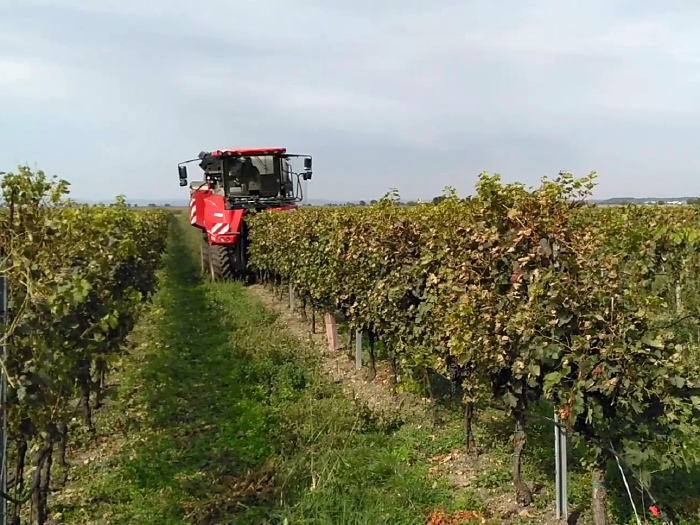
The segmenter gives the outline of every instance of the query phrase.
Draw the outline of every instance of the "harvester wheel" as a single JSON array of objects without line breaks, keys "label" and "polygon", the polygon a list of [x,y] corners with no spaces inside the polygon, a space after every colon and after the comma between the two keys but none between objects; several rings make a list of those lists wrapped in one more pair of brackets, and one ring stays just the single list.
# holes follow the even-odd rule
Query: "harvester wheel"
[{"label": "harvester wheel", "polygon": [[234,247],[235,253],[235,268],[239,278],[245,281],[248,273],[247,262],[247,237],[244,225],[241,230],[244,230],[237,240]]},{"label": "harvester wheel", "polygon": [[210,253],[210,247],[208,241],[207,235],[208,234],[204,233],[201,240],[200,247],[200,255],[201,271],[202,275],[208,274],[210,265],[209,261]]},{"label": "harvester wheel", "polygon": [[246,221],[241,221],[240,233],[233,248],[233,259],[236,276],[241,281],[246,284],[253,284],[255,281],[255,276],[248,266],[248,229]]},{"label": "harvester wheel", "polygon": [[210,272],[212,280],[216,282],[226,280],[230,280],[234,277],[229,248],[225,245],[211,245],[209,251],[209,260]]}]

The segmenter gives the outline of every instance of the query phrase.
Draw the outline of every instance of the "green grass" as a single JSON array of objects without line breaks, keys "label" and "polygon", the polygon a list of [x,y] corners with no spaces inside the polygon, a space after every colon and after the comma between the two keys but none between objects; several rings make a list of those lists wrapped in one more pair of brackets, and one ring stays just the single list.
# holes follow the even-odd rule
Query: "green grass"
[{"label": "green grass", "polygon": [[[114,377],[119,384],[116,394],[96,416],[102,439],[70,454],[74,466],[68,486],[52,500],[53,515],[61,523],[160,524],[284,524],[421,524],[430,509],[454,498],[444,480],[431,480],[423,448],[430,440],[427,432],[415,432],[414,424],[395,417],[382,417],[346,397],[319,372],[317,354],[306,344],[287,334],[270,311],[238,284],[201,284],[188,236],[178,227],[173,232],[160,288],[150,312],[141,320],[133,338],[133,348]],[[448,506],[475,508],[479,502],[464,496]]]}]

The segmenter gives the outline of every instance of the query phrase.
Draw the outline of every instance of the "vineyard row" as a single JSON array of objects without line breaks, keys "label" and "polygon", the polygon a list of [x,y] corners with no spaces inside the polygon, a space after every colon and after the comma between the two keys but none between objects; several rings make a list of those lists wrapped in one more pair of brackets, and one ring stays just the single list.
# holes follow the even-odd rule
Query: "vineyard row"
[{"label": "vineyard row", "polygon": [[66,449],[71,430],[78,421],[93,432],[92,411],[102,403],[106,376],[123,351],[128,336],[143,305],[155,290],[156,276],[165,246],[170,215],[156,210],[142,211],[128,210],[122,199],[113,207],[76,205],[66,200],[68,183],[21,168],[17,174],[6,174],[2,181],[3,210],[0,214],[0,248],[7,263],[2,271],[8,282],[8,320],[3,335],[9,356],[3,364],[8,380],[7,404],[9,461],[8,500],[13,503],[8,523],[19,523],[25,504],[29,504],[27,516],[32,524],[42,525],[47,519],[47,501],[52,465],[66,467]]},{"label": "vineyard row", "polygon": [[519,184],[503,184],[497,176],[481,175],[474,197],[459,199],[453,194],[438,203],[405,207],[388,197],[368,208],[304,208],[291,213],[261,213],[251,218],[250,260],[263,278],[291,284],[300,299],[318,308],[341,313],[353,327],[369,332],[387,346],[395,380],[424,377],[425,370],[441,372],[463,387],[466,419],[466,440],[469,453],[476,447],[469,430],[476,408],[498,401],[512,418],[514,434],[513,480],[520,503],[530,504],[532,493],[520,477],[520,459],[526,443],[526,419],[534,404],[545,400],[553,404],[560,419],[586,451],[585,463],[591,471],[593,512],[598,524],[605,524],[605,466],[618,450],[633,467],[655,471],[697,463],[697,448],[684,445],[697,433],[700,410],[699,338],[700,216],[696,208],[633,207],[600,208],[584,204],[594,185],[594,177],[576,179],[565,173],[530,190]]}]

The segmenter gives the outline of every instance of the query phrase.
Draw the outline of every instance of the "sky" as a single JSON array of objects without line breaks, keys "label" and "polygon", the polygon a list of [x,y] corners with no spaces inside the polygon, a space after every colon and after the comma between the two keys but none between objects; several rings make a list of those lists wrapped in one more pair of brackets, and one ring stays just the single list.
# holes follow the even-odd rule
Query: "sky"
[{"label": "sky", "polygon": [[498,0],[333,0],[0,0],[0,171],[11,171],[23,163],[71,181],[73,198],[108,199],[120,194],[136,199],[186,199],[188,189],[178,187],[176,163],[217,148],[271,146],[314,156],[314,174],[307,197],[340,201],[378,198],[395,187],[405,199],[431,199],[448,186],[469,195],[481,171],[501,174],[503,180],[536,185],[543,175],[599,173],[595,198],[700,195],[700,51],[700,5],[697,1],[657,0]]}]

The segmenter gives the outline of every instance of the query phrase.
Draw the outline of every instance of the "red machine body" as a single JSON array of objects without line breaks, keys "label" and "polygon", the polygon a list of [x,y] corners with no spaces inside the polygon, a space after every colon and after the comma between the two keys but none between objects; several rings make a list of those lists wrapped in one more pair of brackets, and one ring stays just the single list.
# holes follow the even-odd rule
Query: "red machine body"
[{"label": "red machine body", "polygon": [[[240,228],[246,209],[237,209],[229,210],[225,209],[224,197],[213,193],[208,182],[204,187],[192,192],[190,200],[190,224],[201,229],[207,233],[209,244],[233,244],[236,240],[236,236],[240,234]],[[266,209],[288,210],[297,209],[297,204],[290,204],[286,206]]]}]

